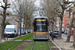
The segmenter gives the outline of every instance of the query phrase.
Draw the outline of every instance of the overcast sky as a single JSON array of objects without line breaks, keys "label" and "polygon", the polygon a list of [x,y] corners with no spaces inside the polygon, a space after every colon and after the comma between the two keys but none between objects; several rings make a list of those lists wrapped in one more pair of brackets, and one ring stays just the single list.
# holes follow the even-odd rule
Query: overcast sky
[{"label": "overcast sky", "polygon": [[[40,0],[36,0],[36,2],[34,4],[38,7],[40,7]],[[8,8],[7,11],[9,11],[13,12],[11,8]],[[12,2],[11,1],[11,0],[8,0],[11,5],[13,6]],[[0,1],[2,4],[3,6],[4,4],[2,1],[4,0],[0,0]],[[2,11],[3,10],[0,6],[0,11]],[[71,0],[69,1],[73,1],[75,0]],[[15,0],[12,0],[13,1]],[[0,5],[1,5],[1,4],[0,3]]]}]

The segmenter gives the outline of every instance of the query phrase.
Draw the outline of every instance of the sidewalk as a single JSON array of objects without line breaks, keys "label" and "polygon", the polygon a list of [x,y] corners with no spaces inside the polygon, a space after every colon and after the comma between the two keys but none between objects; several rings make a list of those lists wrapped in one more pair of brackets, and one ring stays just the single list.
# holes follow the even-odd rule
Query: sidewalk
[{"label": "sidewalk", "polygon": [[71,42],[64,42],[67,40],[65,38],[61,39],[60,40],[55,38],[54,41],[62,50],[75,50],[72,46],[74,44]]}]

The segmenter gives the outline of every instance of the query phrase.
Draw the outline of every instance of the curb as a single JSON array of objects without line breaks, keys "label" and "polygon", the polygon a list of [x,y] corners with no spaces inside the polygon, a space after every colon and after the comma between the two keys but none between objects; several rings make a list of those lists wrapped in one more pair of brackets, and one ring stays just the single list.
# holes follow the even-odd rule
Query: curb
[{"label": "curb", "polygon": [[62,50],[57,44],[50,39],[55,46],[60,50]]},{"label": "curb", "polygon": [[56,43],[51,40],[54,44],[55,46],[56,44],[56,47],[60,50],[62,50]]}]

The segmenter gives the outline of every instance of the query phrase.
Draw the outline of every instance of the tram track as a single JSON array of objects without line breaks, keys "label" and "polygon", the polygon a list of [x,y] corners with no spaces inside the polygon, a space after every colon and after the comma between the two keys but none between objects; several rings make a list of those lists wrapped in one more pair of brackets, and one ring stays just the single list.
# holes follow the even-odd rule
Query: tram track
[{"label": "tram track", "polygon": [[[50,50],[51,50],[51,48],[47,40],[46,42],[49,49]],[[34,44],[35,46],[36,41],[35,40],[32,46],[31,50],[33,50]]]},{"label": "tram track", "polygon": [[[15,45],[7,49],[9,50],[12,49],[14,47],[22,43],[22,42],[26,41],[27,42],[28,40],[25,39],[21,40],[20,42],[14,45]],[[28,37],[25,38],[29,38],[31,35],[29,35]],[[32,40],[31,41],[32,41]],[[29,41],[30,42],[30,41]]]},{"label": "tram track", "polygon": [[32,46],[31,50],[33,50],[33,48],[35,44],[36,41],[35,40]]},{"label": "tram track", "polygon": [[[34,41],[32,40],[28,40],[25,39],[21,40],[9,40],[12,41]],[[0,45],[1,46],[6,45],[10,43],[8,42],[6,43]],[[27,37],[28,39],[31,35]],[[16,38],[18,38],[17,36]]]},{"label": "tram track", "polygon": [[49,50],[51,50],[50,46],[48,42],[46,42],[49,48]]}]

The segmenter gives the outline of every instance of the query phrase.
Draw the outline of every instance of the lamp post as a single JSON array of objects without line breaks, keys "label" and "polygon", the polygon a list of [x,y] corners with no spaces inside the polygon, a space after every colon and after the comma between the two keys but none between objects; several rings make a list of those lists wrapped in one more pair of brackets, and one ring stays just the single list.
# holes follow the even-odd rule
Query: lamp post
[{"label": "lamp post", "polygon": [[20,37],[21,35],[21,3],[20,5]]},{"label": "lamp post", "polygon": [[[0,34],[1,32],[1,22],[2,24],[1,16],[0,18]],[[1,34],[0,36],[0,42],[1,40]],[[1,3],[0,1],[0,5],[1,7]]]}]

